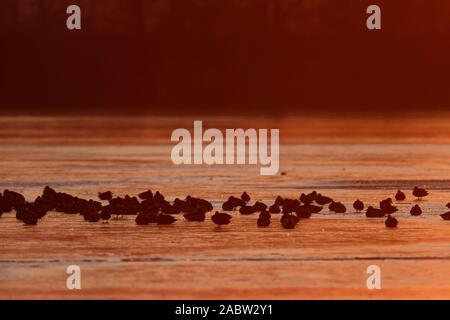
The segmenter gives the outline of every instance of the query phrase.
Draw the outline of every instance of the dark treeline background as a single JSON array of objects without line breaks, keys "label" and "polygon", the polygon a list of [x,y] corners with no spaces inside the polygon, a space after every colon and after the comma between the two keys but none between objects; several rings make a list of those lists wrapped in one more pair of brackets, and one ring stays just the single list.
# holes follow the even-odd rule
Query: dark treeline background
[{"label": "dark treeline background", "polygon": [[[450,109],[450,0],[141,0],[0,0],[0,111],[4,113],[170,113],[251,113],[268,114],[288,112],[359,110],[364,112]],[[382,31],[366,30],[366,7],[372,3],[382,6]],[[66,7],[75,3],[82,8],[82,31],[66,30]]]}]

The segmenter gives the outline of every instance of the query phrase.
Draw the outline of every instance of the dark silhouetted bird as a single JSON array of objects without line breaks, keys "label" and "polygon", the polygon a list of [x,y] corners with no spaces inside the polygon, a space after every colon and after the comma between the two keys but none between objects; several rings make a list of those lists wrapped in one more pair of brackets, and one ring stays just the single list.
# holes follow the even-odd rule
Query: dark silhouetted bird
[{"label": "dark silhouetted bird", "polygon": [[95,212],[91,211],[93,212],[88,212],[84,214],[84,217],[86,221],[94,223],[100,221],[101,217],[101,214],[97,212]]},{"label": "dark silhouetted bird", "polygon": [[281,196],[277,196],[277,198],[275,200],[274,205],[278,206],[279,207],[283,205],[283,200],[284,200]]},{"label": "dark silhouetted bird", "polygon": [[157,216],[157,224],[160,225],[170,225],[174,223],[177,219],[176,219],[170,215],[160,214],[158,215]]},{"label": "dark silhouetted bird", "polygon": [[158,191],[157,190],[154,196],[153,195],[153,200],[157,203],[161,203],[165,201],[165,199],[164,195],[163,195]]},{"label": "dark silhouetted bird", "polygon": [[139,212],[145,213],[148,214],[157,215],[159,212],[159,208],[153,201],[147,200],[143,200],[139,205]]},{"label": "dark silhouetted bird", "polygon": [[450,220],[450,212],[446,212],[448,213],[445,213],[439,216],[443,217],[441,218],[445,220]]},{"label": "dark silhouetted bird", "polygon": [[312,193],[307,194],[307,197],[313,201],[315,201],[317,197],[318,194],[317,191],[313,190],[315,191],[310,192]]},{"label": "dark silhouetted bird", "polygon": [[158,223],[159,221],[159,215],[151,213],[150,213],[143,212],[139,213],[135,220],[138,225],[146,225],[152,223]]},{"label": "dark silhouetted bird", "polygon": [[413,191],[413,195],[419,200],[420,200],[424,197],[425,197],[429,194],[426,190],[422,188],[414,187]]},{"label": "dark silhouetted bird", "polygon": [[404,201],[406,198],[406,196],[402,191],[398,190],[395,196],[396,201]]},{"label": "dark silhouetted bird", "polygon": [[29,225],[37,225],[39,219],[38,215],[35,211],[34,204],[32,203],[25,202],[24,204],[17,208],[16,209],[16,219],[17,219],[23,222],[24,224]]},{"label": "dark silhouetted bird", "polygon": [[283,215],[280,221],[284,229],[291,229],[295,228],[296,224],[299,222],[299,218],[297,216],[289,214],[283,214]]},{"label": "dark silhouetted bird", "polygon": [[42,197],[38,196],[32,204],[33,210],[37,217],[39,219],[43,218],[47,213],[47,211],[52,210],[52,205],[48,204],[45,200],[42,199]]},{"label": "dark silhouetted bird", "polygon": [[241,207],[246,205],[246,202],[244,200],[237,198],[233,196],[230,196],[227,202],[234,208]]},{"label": "dark silhouetted bird", "polygon": [[397,219],[392,217],[389,215],[388,215],[386,220],[385,223],[386,227],[390,228],[394,228],[397,227],[398,223],[398,220]]},{"label": "dark silhouetted bird", "polygon": [[422,213],[422,211],[419,205],[416,205],[411,208],[410,213],[413,216],[420,216]]},{"label": "dark silhouetted bird", "polygon": [[354,209],[358,212],[362,212],[360,211],[364,210],[364,203],[358,199],[359,200],[356,200],[353,204]]},{"label": "dark silhouetted bird", "polygon": [[246,202],[249,202],[251,199],[249,195],[245,192],[243,192],[242,196],[241,194],[241,199]]},{"label": "dark silhouetted bird", "polygon": [[254,208],[256,212],[261,212],[266,210],[267,209],[267,205],[261,202],[257,201],[253,206],[253,208]]},{"label": "dark silhouetted bird", "polygon": [[323,206],[332,202],[333,201],[332,198],[327,197],[322,195],[319,193],[316,198],[315,201],[318,204],[322,206]]},{"label": "dark silhouetted bird", "polygon": [[113,197],[113,195],[111,191],[105,191],[107,192],[100,193],[99,192],[98,197],[100,200],[107,201],[111,200]]},{"label": "dark silhouetted bird", "polygon": [[345,213],[346,211],[346,206],[339,202],[332,202],[329,206],[329,210],[336,213]]},{"label": "dark silhouetted bird", "polygon": [[339,202],[337,202],[334,207],[334,211],[337,213],[345,213],[346,211],[346,206]]},{"label": "dark silhouetted bird", "polygon": [[366,211],[366,217],[371,218],[377,218],[384,217],[386,214],[380,209],[375,208],[371,206],[369,206]]},{"label": "dark silhouetted bird", "polygon": [[391,204],[393,203],[391,198],[387,198],[389,199],[382,200],[380,203],[380,208],[384,213],[386,215],[396,213],[394,212],[398,211],[397,207],[396,207]]},{"label": "dark silhouetted bird", "polygon": [[393,203],[391,198],[386,198],[388,199],[383,200],[379,203],[380,205],[380,209],[383,209],[383,207],[388,207],[392,205],[392,203]]},{"label": "dark silhouetted bird", "polygon": [[206,216],[205,212],[204,212],[200,210],[195,210],[194,212],[186,213],[183,216],[185,219],[191,222],[202,222],[205,220]]},{"label": "dark silhouetted bird", "polygon": [[226,213],[221,213],[217,211],[216,211],[214,215],[211,218],[214,223],[220,228],[223,225],[229,225],[232,218],[232,216]]},{"label": "dark silhouetted bird", "polygon": [[26,204],[25,198],[22,194],[12,191],[8,190],[4,190],[3,195],[3,200],[6,204],[15,209],[17,209]]},{"label": "dark silhouetted bird", "polygon": [[302,193],[300,196],[300,201],[304,204],[311,204],[317,197],[317,193],[314,191],[313,193],[307,194]]},{"label": "dark silhouetted bird", "polygon": [[107,221],[111,219],[111,211],[109,206],[106,206],[102,208],[101,215],[101,219],[105,222],[109,222]]},{"label": "dark silhouetted bird", "polygon": [[265,210],[263,211],[259,214],[259,217],[262,217],[271,218],[271,215],[269,211]]},{"label": "dark silhouetted bird", "polygon": [[445,206],[450,209],[450,204],[450,203],[449,203]]},{"label": "dark silhouetted bird", "polygon": [[314,214],[320,213],[323,208],[324,207],[314,205],[312,204],[307,204],[309,205],[304,205],[305,209],[311,213]]},{"label": "dark silhouetted bird", "polygon": [[2,194],[0,192],[0,216],[4,213],[8,213],[12,211],[13,209],[13,208],[10,203],[9,203],[4,199]]},{"label": "dark silhouetted bird", "polygon": [[269,212],[273,214],[277,214],[281,213],[281,209],[280,208],[277,204],[273,204],[273,205],[269,207]]},{"label": "dark silhouetted bird", "polygon": [[223,203],[222,208],[225,211],[230,211],[234,210],[234,208],[232,204],[228,201],[227,201]]},{"label": "dark silhouetted bird", "polygon": [[282,209],[282,213],[285,214],[293,213],[300,204],[299,200],[295,199],[285,199],[283,200]]},{"label": "dark silhouetted bird", "polygon": [[300,205],[302,206],[298,206],[295,211],[296,215],[299,219],[307,219],[311,217],[312,213],[309,209],[308,211],[308,206],[306,205]]},{"label": "dark silhouetted bird", "polygon": [[265,211],[261,213],[257,221],[257,225],[260,227],[267,227],[270,225],[271,221],[271,216],[269,212]]},{"label": "dark silhouetted bird", "polygon": [[384,212],[385,215],[392,214],[398,211],[397,207],[395,206],[390,205],[388,206],[384,206],[380,209]]},{"label": "dark silhouetted bird", "polygon": [[241,213],[239,214],[246,215],[250,215],[255,213],[256,212],[257,212],[253,206],[249,206],[245,205],[247,206],[242,206],[239,211]]},{"label": "dark silhouetted bird", "polygon": [[160,210],[162,213],[169,214],[179,214],[181,212],[180,208],[174,206],[166,203],[165,203],[161,205]]},{"label": "dark silhouetted bird", "polygon": [[148,218],[149,214],[143,213],[142,212],[138,214],[135,220],[136,224],[141,225],[145,225],[149,224],[149,220]]},{"label": "dark silhouetted bird", "polygon": [[23,217],[22,221],[27,225],[37,225],[38,221],[38,218],[36,214],[32,213],[32,214],[27,215]]},{"label": "dark silhouetted bird", "polygon": [[139,198],[143,200],[151,200],[149,201],[153,200],[153,194],[151,190],[150,190],[143,192],[138,195]]},{"label": "dark silhouetted bird", "polygon": [[312,191],[314,192],[307,194],[302,193],[300,196],[300,201],[304,204],[310,204],[314,201],[315,201],[318,195],[316,191]]}]

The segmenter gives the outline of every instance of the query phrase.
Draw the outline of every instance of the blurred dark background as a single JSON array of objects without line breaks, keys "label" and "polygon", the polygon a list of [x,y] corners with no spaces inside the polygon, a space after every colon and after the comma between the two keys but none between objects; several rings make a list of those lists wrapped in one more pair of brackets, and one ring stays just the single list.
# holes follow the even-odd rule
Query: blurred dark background
[{"label": "blurred dark background", "polygon": [[[179,114],[183,113],[222,114],[273,114],[324,111],[395,112],[450,110],[450,1],[445,0],[131,0],[0,0],[0,113],[64,114],[72,113],[107,114]],[[382,31],[369,31],[366,27],[366,7],[377,3],[382,9]],[[75,3],[82,8],[82,31],[66,30],[66,7]]]}]

